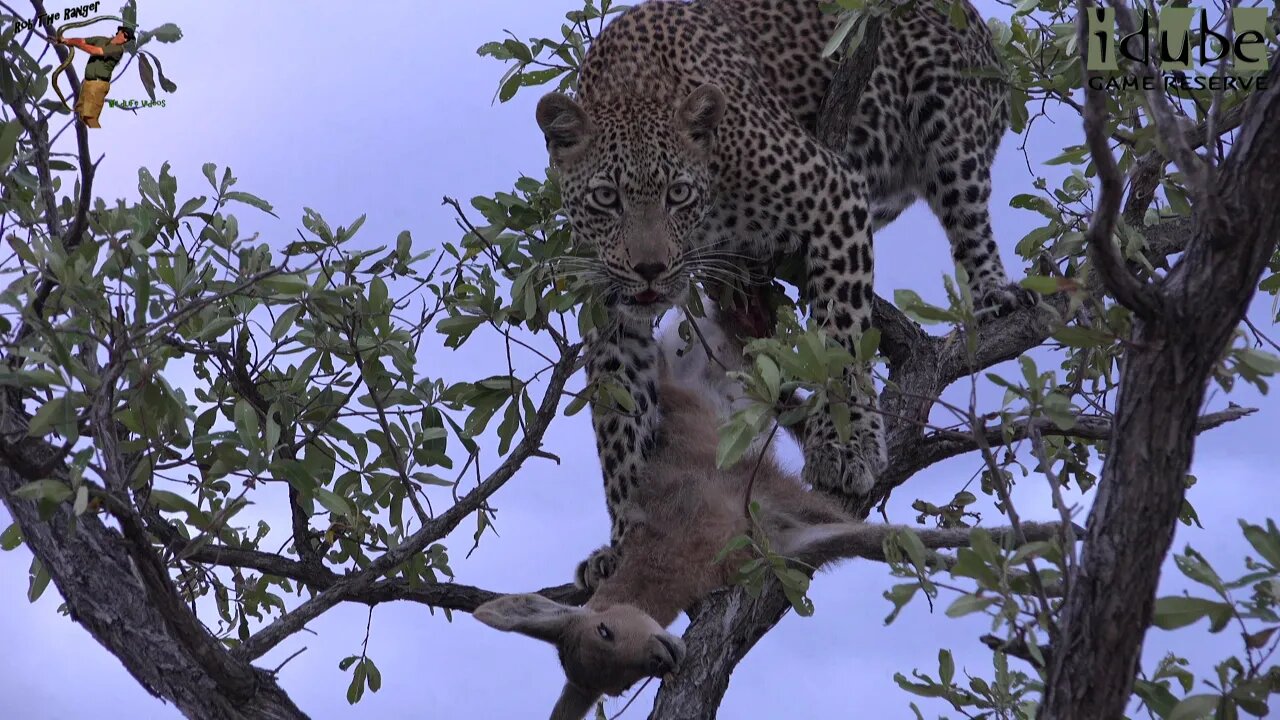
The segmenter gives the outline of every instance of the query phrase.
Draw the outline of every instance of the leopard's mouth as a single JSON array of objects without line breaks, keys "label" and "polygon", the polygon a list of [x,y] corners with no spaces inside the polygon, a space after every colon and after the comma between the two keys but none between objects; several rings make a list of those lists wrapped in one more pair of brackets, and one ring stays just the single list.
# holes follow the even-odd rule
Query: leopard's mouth
[{"label": "leopard's mouth", "polygon": [[657,304],[666,298],[654,289],[650,289],[637,293],[631,296],[631,304],[642,306],[648,306]]},{"label": "leopard's mouth", "polygon": [[631,292],[619,287],[615,294],[616,301],[626,312],[643,316],[655,316],[682,302],[688,286],[683,283],[678,283],[671,287],[660,288],[650,287],[635,292]]}]

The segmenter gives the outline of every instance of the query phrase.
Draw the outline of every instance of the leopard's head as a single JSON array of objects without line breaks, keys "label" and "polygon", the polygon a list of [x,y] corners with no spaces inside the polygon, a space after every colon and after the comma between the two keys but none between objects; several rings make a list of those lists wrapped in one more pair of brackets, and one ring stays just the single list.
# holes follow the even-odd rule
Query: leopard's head
[{"label": "leopard's head", "polygon": [[564,94],[552,93],[540,99],[536,117],[545,137],[552,164],[559,172],[564,206],[577,242],[593,251],[594,258],[577,273],[602,289],[624,312],[647,318],[685,300],[692,274],[698,270],[698,236],[715,200],[715,134],[725,109],[725,96],[718,87],[708,84],[695,89],[676,106],[634,97],[619,102],[580,104]]}]

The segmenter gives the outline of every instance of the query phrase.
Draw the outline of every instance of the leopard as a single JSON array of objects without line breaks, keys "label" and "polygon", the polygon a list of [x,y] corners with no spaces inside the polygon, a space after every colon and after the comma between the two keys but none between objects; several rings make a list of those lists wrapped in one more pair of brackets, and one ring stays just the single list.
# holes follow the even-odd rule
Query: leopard
[{"label": "leopard", "polygon": [[[600,30],[580,63],[576,94],[555,91],[542,96],[535,111],[575,244],[588,250],[590,280],[598,289],[609,321],[585,334],[587,382],[616,382],[631,402],[592,401],[592,419],[611,524],[610,541],[575,569],[576,584],[593,589],[617,567],[619,546],[627,530],[626,509],[659,446],[659,383],[661,356],[653,334],[657,318],[685,302],[696,283],[724,282],[752,267],[777,268],[779,258],[798,259],[805,272],[800,292],[811,320],[851,354],[873,321],[873,234],[922,198],[941,222],[955,262],[964,269],[976,306],[994,318],[1036,303],[1035,295],[1008,280],[993,234],[990,213],[992,163],[1009,123],[1008,87],[1000,78],[1001,60],[986,22],[967,0],[956,0],[963,22],[953,19],[952,0],[895,0],[898,9],[882,18],[874,67],[842,137],[818,139],[819,112],[839,65],[822,52],[840,21],[818,0],[649,0],[628,8]],[[848,430],[845,441],[828,411],[805,422],[803,479],[813,488],[844,498],[866,497],[887,463],[885,429],[867,362],[855,362],[848,368]]]}]

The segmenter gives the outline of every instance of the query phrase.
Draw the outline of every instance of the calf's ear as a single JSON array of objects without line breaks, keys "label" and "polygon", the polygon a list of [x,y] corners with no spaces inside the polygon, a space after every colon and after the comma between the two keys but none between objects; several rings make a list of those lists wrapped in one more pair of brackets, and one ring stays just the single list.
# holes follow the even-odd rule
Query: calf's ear
[{"label": "calf's ear", "polygon": [[579,613],[580,609],[561,604],[537,594],[505,595],[480,605],[472,614],[476,619],[489,626],[502,631],[515,632],[554,644],[558,641],[569,622]]}]

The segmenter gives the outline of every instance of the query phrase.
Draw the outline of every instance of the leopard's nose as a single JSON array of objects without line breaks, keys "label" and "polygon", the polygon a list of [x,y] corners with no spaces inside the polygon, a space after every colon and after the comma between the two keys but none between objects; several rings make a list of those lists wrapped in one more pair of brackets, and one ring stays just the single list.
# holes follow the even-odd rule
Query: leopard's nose
[{"label": "leopard's nose", "polygon": [[633,270],[642,278],[647,281],[652,281],[658,278],[667,268],[667,264],[656,262],[645,262],[633,265]]}]

